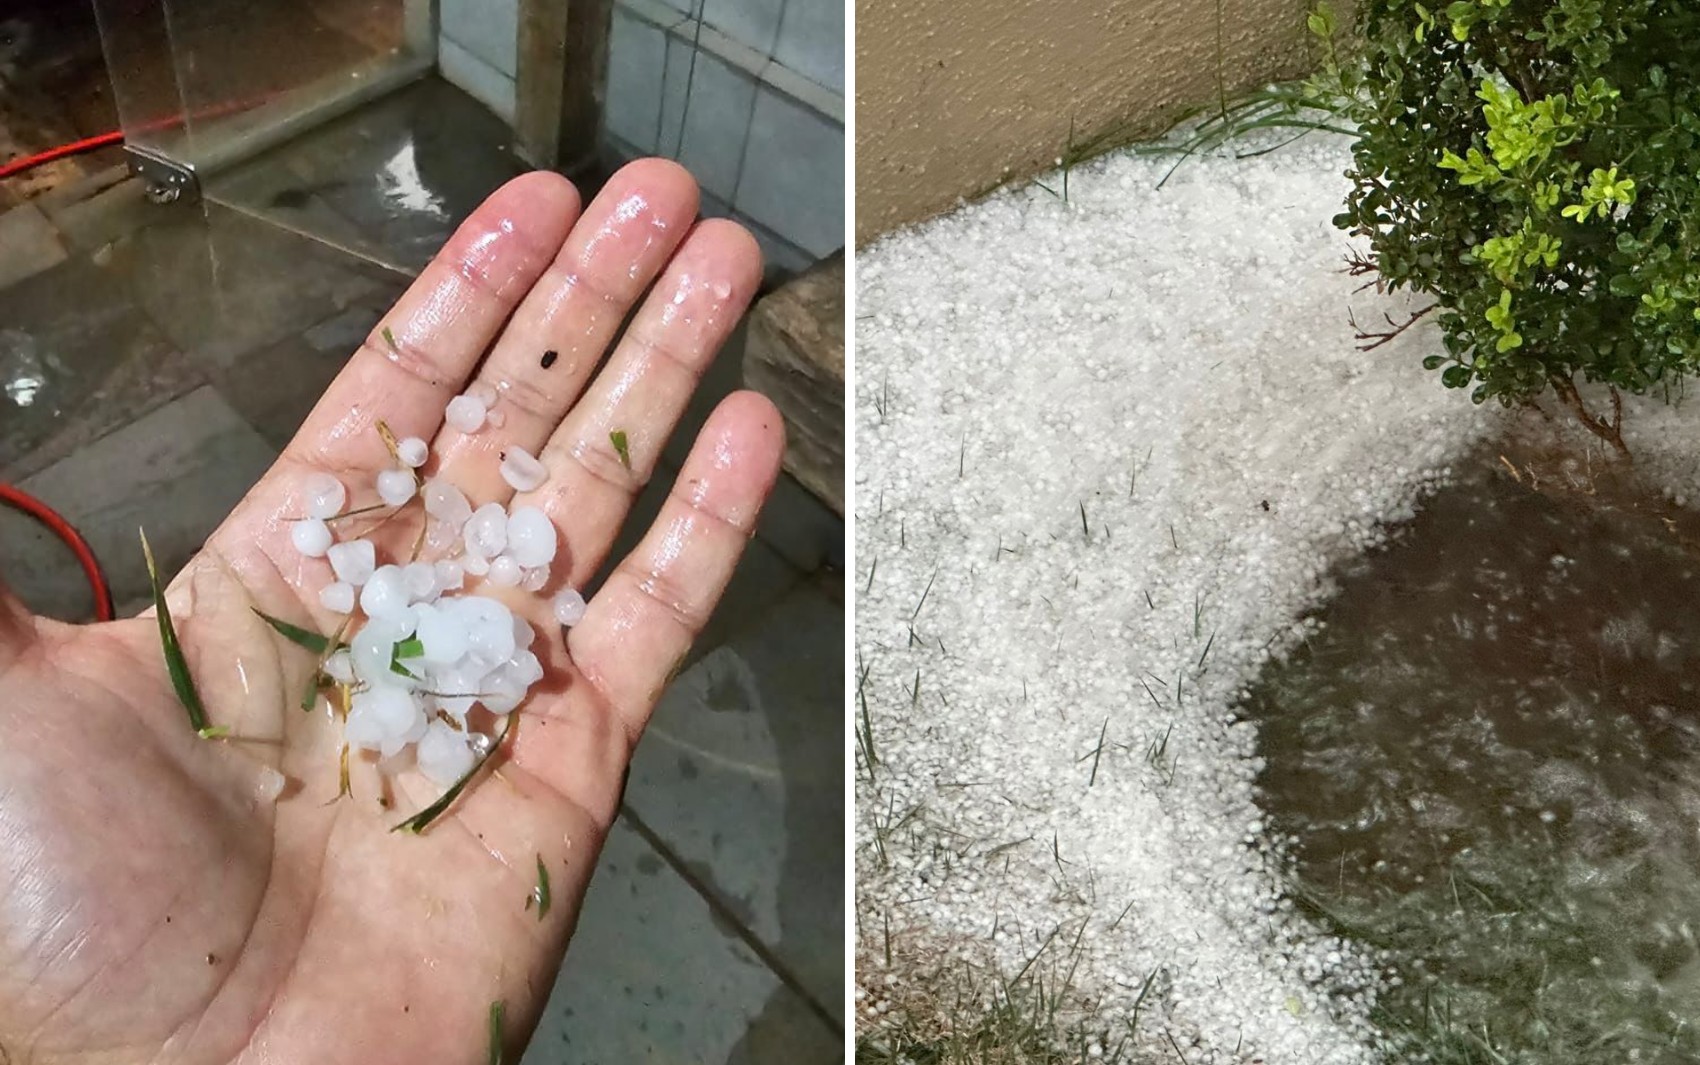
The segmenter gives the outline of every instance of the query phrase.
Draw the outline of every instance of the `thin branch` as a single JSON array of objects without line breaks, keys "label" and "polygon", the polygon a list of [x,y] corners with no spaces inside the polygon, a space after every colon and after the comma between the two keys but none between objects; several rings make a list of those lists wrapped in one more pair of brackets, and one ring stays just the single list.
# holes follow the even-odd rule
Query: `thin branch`
[{"label": "thin branch", "polygon": [[1410,314],[1404,322],[1396,322],[1391,315],[1384,312],[1383,316],[1387,321],[1389,328],[1383,331],[1367,331],[1361,328],[1349,312],[1348,319],[1355,331],[1354,338],[1360,342],[1358,350],[1367,352],[1388,344],[1438,307],[1437,302]]}]

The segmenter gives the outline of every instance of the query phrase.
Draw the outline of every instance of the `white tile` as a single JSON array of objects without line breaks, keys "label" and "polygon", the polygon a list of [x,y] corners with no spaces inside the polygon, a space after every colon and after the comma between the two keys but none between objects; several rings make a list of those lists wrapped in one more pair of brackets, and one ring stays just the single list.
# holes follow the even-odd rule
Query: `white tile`
[{"label": "white tile", "polygon": [[774,57],[780,63],[816,82],[842,94],[844,82],[845,6],[840,0],[787,0]]},{"label": "white tile", "polygon": [[[690,40],[675,36],[669,39],[666,98],[659,152],[674,158],[692,172],[702,189],[729,202],[734,195],[756,92],[754,80],[709,52],[693,50]],[[693,69],[691,59],[694,52],[696,59]],[[685,127],[681,138],[680,121]]]},{"label": "white tile", "polygon": [[771,54],[778,38],[782,11],[786,0],[695,0],[696,10],[700,11],[703,21],[745,45],[764,54]]},{"label": "white tile", "polygon": [[608,133],[637,149],[640,154],[651,154],[657,148],[663,71],[666,59],[666,40],[663,29],[617,6],[612,15],[604,114]]},{"label": "white tile", "polygon": [[439,68],[444,79],[465,91],[509,123],[513,122],[515,111],[515,80],[453,41],[445,37],[439,41]]},{"label": "white tile", "polygon": [[517,74],[517,32],[519,0],[441,0],[440,21],[442,34],[511,79]]},{"label": "white tile", "polygon": [[823,256],[844,245],[844,136],[842,126],[764,86],[757,95],[749,145],[734,206],[814,256]]}]

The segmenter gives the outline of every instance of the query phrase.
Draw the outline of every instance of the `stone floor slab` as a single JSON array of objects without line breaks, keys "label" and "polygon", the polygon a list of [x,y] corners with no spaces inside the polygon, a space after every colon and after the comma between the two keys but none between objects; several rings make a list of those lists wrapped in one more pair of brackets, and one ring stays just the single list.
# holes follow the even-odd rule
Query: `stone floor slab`
[{"label": "stone floor slab", "polygon": [[764,943],[822,1007],[840,1019],[843,990],[843,780],[845,743],[842,605],[814,583],[805,583],[748,629],[686,670],[665,694],[634,759],[625,805]]},{"label": "stone floor slab", "polygon": [[725,1065],[821,1065],[842,1060],[842,1037],[787,987],[675,871],[632,829],[620,823],[611,835],[594,878],[561,976],[521,1065],[626,1065],[630,1063]]},{"label": "stone floor slab", "polygon": [[[133,602],[146,595],[149,586],[136,530],[145,526],[163,575],[175,574],[277,457],[275,451],[210,388],[204,386],[79,450],[18,485],[56,509],[83,533],[100,559],[116,602]],[[73,558],[58,541],[11,525],[24,519],[7,512],[7,535],[0,537],[0,567],[28,605],[67,620],[85,620],[92,614],[84,577]]]}]

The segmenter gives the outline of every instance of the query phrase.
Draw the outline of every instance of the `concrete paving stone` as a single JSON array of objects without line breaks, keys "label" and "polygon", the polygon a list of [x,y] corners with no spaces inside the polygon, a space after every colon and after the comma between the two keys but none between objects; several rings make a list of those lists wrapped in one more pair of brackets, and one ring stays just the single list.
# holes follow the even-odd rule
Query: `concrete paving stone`
[{"label": "concrete paving stone", "polygon": [[840,1024],[843,989],[843,920],[844,614],[842,604],[816,586],[804,584],[752,626],[684,671],[663,697],[635,756],[625,805],[723,901]]},{"label": "concrete paving stone", "polygon": [[604,849],[562,971],[521,1065],[626,1065],[632,1063],[727,1065],[822,1065],[842,1060],[842,1035],[794,994],[659,855],[629,826],[617,823]]},{"label": "concrete paving stone", "polygon": [[[175,574],[275,460],[276,452],[209,387],[202,387],[97,440],[19,483],[19,487],[60,511],[87,539],[105,569],[115,602],[128,603],[147,595],[149,586],[136,530],[146,528],[163,576]],[[36,535],[10,536],[13,526],[0,539],[0,567],[24,601],[40,612],[66,620],[85,620],[93,614],[84,576],[71,555],[57,540]]]}]

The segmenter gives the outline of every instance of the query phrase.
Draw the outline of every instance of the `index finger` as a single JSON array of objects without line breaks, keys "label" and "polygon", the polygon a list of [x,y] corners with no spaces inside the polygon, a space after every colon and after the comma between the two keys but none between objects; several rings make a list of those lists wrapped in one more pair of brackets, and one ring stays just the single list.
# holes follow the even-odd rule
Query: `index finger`
[{"label": "index finger", "polygon": [[491,195],[471,215],[374,329],[324,394],[284,452],[284,458],[338,472],[381,469],[390,462],[374,426],[383,419],[399,437],[431,438],[442,421],[445,404],[459,391],[512,312],[555,257],[580,211],[580,194],[566,178],[541,170],[514,178]]}]

